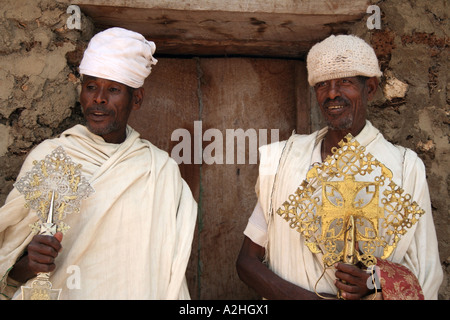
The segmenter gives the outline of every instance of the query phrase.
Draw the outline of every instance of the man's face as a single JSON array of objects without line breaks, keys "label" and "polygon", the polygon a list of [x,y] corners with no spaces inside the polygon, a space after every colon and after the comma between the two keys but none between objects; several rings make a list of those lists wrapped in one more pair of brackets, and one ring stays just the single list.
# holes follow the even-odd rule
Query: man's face
[{"label": "man's face", "polygon": [[348,77],[329,80],[317,83],[314,87],[317,100],[323,115],[328,125],[331,130],[341,130],[349,132],[355,135],[359,133],[365,125],[366,119],[366,110],[368,101],[372,98],[378,84],[376,78]]},{"label": "man's face", "polygon": [[142,99],[136,99],[136,92],[141,89],[131,89],[125,85],[114,81],[89,76],[85,76],[82,85],[82,90],[80,96],[80,102],[82,106],[87,128],[93,133],[103,137],[106,142],[113,143],[120,143],[124,141],[126,136],[126,126],[131,111],[139,109]]}]

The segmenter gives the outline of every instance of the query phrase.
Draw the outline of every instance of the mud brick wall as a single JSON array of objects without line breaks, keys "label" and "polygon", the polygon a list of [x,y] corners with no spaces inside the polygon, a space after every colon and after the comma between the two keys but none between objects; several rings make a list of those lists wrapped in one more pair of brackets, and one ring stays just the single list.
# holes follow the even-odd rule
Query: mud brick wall
[{"label": "mud brick wall", "polygon": [[378,96],[369,109],[369,117],[373,124],[381,130],[388,140],[414,150],[425,163],[440,251],[440,256],[444,270],[445,278],[440,290],[442,299],[450,299],[450,282],[449,278],[450,266],[449,207],[450,175],[449,177],[450,160],[449,129],[450,113],[448,91],[448,46],[449,42],[448,11],[448,3],[444,0],[431,1],[417,0],[411,1],[389,0],[387,1],[372,1],[381,8],[381,29],[367,30],[366,21],[362,21],[351,27],[350,32],[360,36],[373,45],[381,64],[382,70],[384,74]]},{"label": "mud brick wall", "polygon": [[0,109],[0,200],[2,204],[12,185],[24,158],[31,148],[46,138],[54,136],[79,121],[81,110],[77,101],[78,97],[79,77],[77,69],[83,50],[93,33],[93,25],[85,17],[81,30],[69,30],[66,23],[69,16],[66,12],[67,5],[51,1],[3,0],[0,10]]}]

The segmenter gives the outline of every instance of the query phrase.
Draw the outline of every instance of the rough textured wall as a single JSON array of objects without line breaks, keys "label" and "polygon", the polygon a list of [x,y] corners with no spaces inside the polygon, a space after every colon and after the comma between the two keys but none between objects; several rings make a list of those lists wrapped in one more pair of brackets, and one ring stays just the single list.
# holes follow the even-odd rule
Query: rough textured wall
[{"label": "rough textured wall", "polygon": [[[413,149],[424,161],[428,171],[428,178],[443,267],[447,271],[441,290],[441,299],[450,299],[450,250],[448,224],[449,220],[449,109],[447,93],[448,85],[448,28],[447,15],[448,9],[446,0],[385,0],[375,2],[382,10],[381,30],[367,30],[366,19],[350,27],[352,32],[364,38],[373,45],[381,61],[385,77],[381,85],[382,89],[370,109],[370,118],[389,140]],[[0,10],[0,204],[4,201],[11,188],[26,154],[35,145],[45,139],[56,135],[80,120],[80,109],[77,101],[79,80],[76,70],[84,48],[93,33],[93,26],[86,17],[82,17],[81,30],[67,30],[66,23],[68,16],[66,9],[70,3],[63,4],[50,0],[2,0]]]},{"label": "rough textured wall", "polygon": [[66,12],[68,5],[49,0],[32,1],[24,0],[5,0],[0,7],[0,137],[0,200],[2,204],[11,188],[25,155],[35,145],[45,139],[56,135],[79,120],[81,111],[77,103],[79,79],[76,69],[85,46],[93,33],[93,24],[83,16],[82,30],[68,30],[66,23],[69,16]]},{"label": "rough textured wall", "polygon": [[439,242],[440,256],[445,276],[440,292],[440,299],[450,299],[450,247],[449,226],[450,154],[449,136],[450,114],[448,91],[448,1],[444,0],[429,1],[425,0],[387,0],[372,2],[381,8],[381,29],[368,30],[365,19],[350,28],[352,32],[360,36],[373,45],[380,61],[384,75],[378,96],[371,106],[369,112],[370,120],[381,130],[388,140],[414,150],[425,163],[430,191],[434,218]]}]

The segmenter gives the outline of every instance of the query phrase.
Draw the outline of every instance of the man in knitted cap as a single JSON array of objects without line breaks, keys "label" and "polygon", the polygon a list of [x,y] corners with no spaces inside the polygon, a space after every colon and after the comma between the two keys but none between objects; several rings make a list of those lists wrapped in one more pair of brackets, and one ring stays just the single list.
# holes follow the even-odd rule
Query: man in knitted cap
[{"label": "man in knitted cap", "polygon": [[[327,127],[310,135],[292,135],[289,140],[260,147],[261,158],[258,181],[255,188],[259,200],[244,232],[245,237],[237,263],[239,277],[262,296],[269,299],[315,299],[337,297],[348,299],[436,299],[443,276],[439,259],[436,235],[433,221],[424,165],[412,150],[390,144],[366,118],[367,103],[375,96],[381,74],[374,50],[363,39],[350,35],[333,35],[312,47],[307,57],[308,79],[316,94],[316,98]],[[363,265],[341,262],[325,267],[325,253],[338,249],[331,246],[339,242],[322,242],[314,247],[315,238],[306,238],[318,228],[325,228],[326,221],[322,219],[320,224],[300,225],[314,214],[322,201],[322,188],[316,181],[338,181],[335,171],[324,170],[334,166],[350,166],[356,158],[339,157],[339,162],[333,162],[331,156],[340,147],[339,143],[349,133],[369,153],[392,172],[394,182],[408,194],[424,211],[418,222],[412,221],[390,255],[387,259],[381,259],[383,252],[382,246],[376,248],[376,273],[371,275]],[[357,227],[350,222],[345,227],[345,252],[358,251],[358,242],[353,239],[370,229],[368,224],[362,225],[362,220],[358,220]],[[299,184],[305,180],[311,188],[310,208],[286,206],[292,204],[297,205],[306,189]],[[328,225],[326,236],[331,238],[339,234],[331,230],[339,230],[340,222],[335,225]],[[375,194],[368,189],[361,189],[362,200],[365,204]],[[332,197],[339,199],[339,192],[335,189],[324,194],[330,203]],[[389,239],[388,230],[380,227],[378,235]],[[348,213],[341,210],[339,222],[347,218]],[[357,253],[347,256],[343,255],[343,259],[354,259]],[[347,204],[335,200],[336,208]],[[378,289],[373,284],[373,280],[382,284]],[[369,180],[371,172],[364,172]],[[334,256],[327,255],[329,260]]]},{"label": "man in knitted cap", "polygon": [[[144,96],[143,83],[156,62],[154,58],[155,44],[146,40],[141,34],[120,28],[111,28],[99,33],[92,38],[80,64],[80,72],[83,76],[80,100],[87,126],[77,125],[65,131],[58,138],[46,140],[29,153],[18,177],[18,181],[32,169],[34,160],[40,161],[60,146],[74,163],[81,166],[81,174],[95,191],[82,201],[78,211],[66,215],[63,225],[71,227],[64,234],[57,232],[54,236],[33,234],[29,225],[38,222],[36,211],[25,208],[25,196],[14,187],[0,211],[0,290],[2,298],[22,299],[21,286],[30,287],[37,273],[50,272],[50,280],[54,289],[61,289],[60,299],[190,299],[185,277],[185,273],[190,254],[197,211],[197,205],[187,184],[181,177],[176,162],[149,142],[140,138],[138,133],[126,124],[130,113],[140,108]],[[54,207],[56,213],[61,207]]]}]

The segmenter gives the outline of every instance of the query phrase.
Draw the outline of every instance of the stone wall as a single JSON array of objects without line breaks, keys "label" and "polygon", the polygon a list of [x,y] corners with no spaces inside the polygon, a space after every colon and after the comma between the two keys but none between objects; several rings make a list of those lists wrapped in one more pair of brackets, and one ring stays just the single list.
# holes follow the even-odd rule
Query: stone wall
[{"label": "stone wall", "polygon": [[384,75],[377,98],[372,104],[369,111],[369,118],[391,142],[407,147],[415,151],[425,163],[439,245],[441,262],[445,271],[445,278],[440,290],[442,299],[450,299],[450,284],[449,280],[450,264],[449,209],[450,174],[450,152],[449,137],[450,113],[448,91],[448,16],[448,2],[444,0],[429,1],[423,0],[388,0],[384,1],[372,1],[381,8],[381,29],[368,30],[365,19],[351,27],[351,32],[360,36],[372,44],[379,58]]},{"label": "stone wall", "polygon": [[49,0],[32,1],[24,0],[8,0],[2,2],[0,9],[0,124],[0,200],[2,204],[12,185],[25,156],[32,147],[47,138],[54,136],[79,121],[81,110],[77,102],[78,96],[79,77],[77,68],[85,46],[93,34],[93,24],[83,16],[82,30],[68,30],[66,22],[69,16],[66,12],[68,5]]},{"label": "stone wall", "polygon": [[[385,135],[390,141],[410,148],[418,153],[426,165],[442,264],[445,271],[445,277],[440,294],[441,299],[450,299],[450,249],[448,225],[449,221],[449,131],[448,78],[448,39],[447,0],[425,1],[384,0],[373,2],[381,8],[381,30],[367,30],[366,19],[349,26],[351,32],[364,38],[373,45],[381,62],[384,75],[379,94],[369,109],[369,118]],[[0,9],[0,129],[0,202],[3,203],[13,184],[24,158],[31,148],[46,138],[54,136],[81,120],[81,110],[78,102],[79,76],[76,69],[86,44],[94,32],[93,24],[83,15],[81,30],[70,30],[66,27],[68,2],[45,0],[3,0]]]}]

